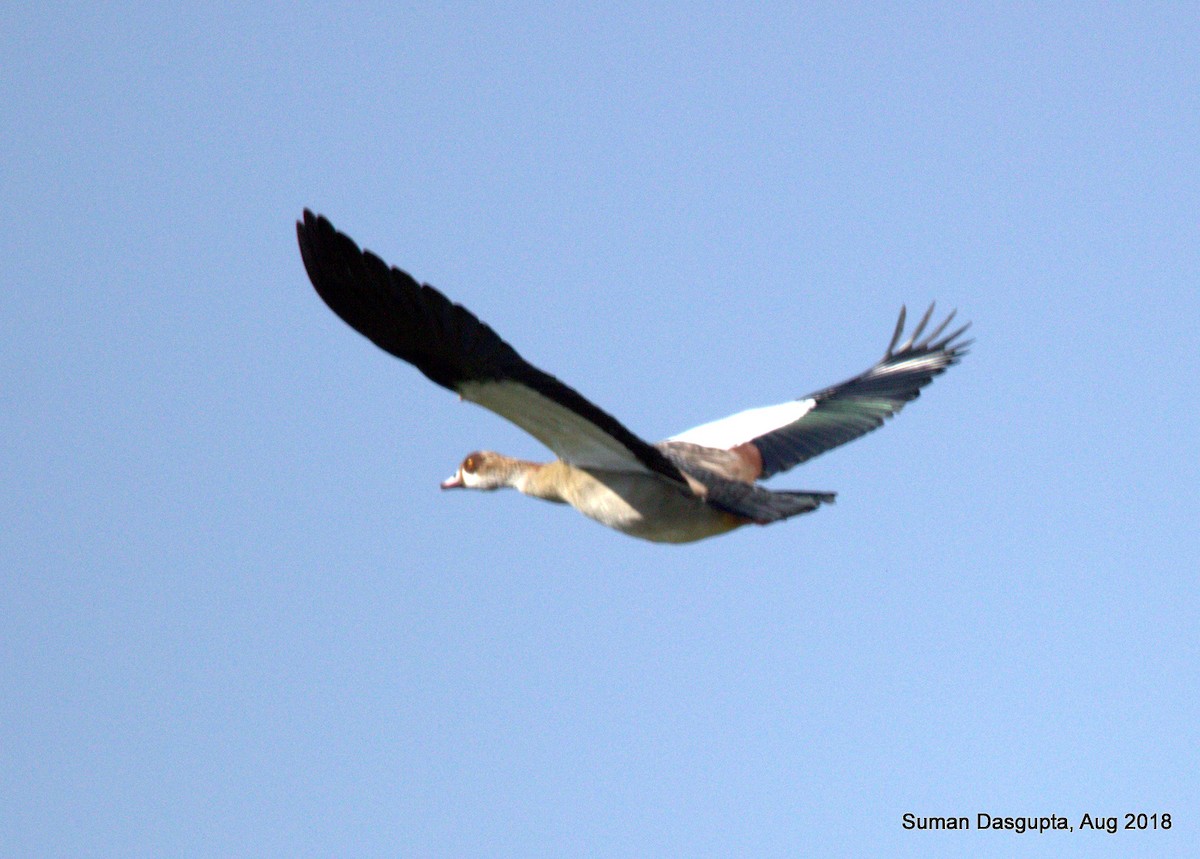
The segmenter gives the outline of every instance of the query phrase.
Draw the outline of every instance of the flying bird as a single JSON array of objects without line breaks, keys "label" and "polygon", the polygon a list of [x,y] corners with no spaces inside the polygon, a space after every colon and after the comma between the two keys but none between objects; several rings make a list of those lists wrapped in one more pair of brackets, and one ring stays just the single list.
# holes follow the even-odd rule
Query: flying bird
[{"label": "flying bird", "polygon": [[970,342],[959,339],[970,323],[944,335],[954,312],[922,338],[933,311],[932,304],[903,343],[904,307],[883,359],[858,376],[796,400],[741,412],[651,444],[560,380],[529,364],[504,340],[468,310],[360,247],[323,217],[306,210],[297,227],[301,255],[310,280],[323,301],[349,325],[385,351],[415,366],[429,379],[498,414],[531,434],[558,456],[552,462],[533,463],[486,450],[470,453],[442,487],[493,490],[509,486],[527,495],[569,505],[590,518],[626,534],[655,542],[686,543],[727,532],[749,523],[764,525],[812,511],[835,500],[834,492],[770,490],[757,483],[875,429],[917,396],[922,388],[963,356]]}]

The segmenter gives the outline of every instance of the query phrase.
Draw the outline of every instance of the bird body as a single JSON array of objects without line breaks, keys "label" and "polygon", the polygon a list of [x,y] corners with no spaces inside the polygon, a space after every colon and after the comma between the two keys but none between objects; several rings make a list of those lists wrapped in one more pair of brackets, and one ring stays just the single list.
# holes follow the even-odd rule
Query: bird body
[{"label": "bird body", "polygon": [[964,355],[969,342],[957,341],[967,325],[941,337],[954,313],[922,339],[933,310],[932,304],[904,344],[898,346],[906,318],[903,308],[885,357],[861,375],[798,400],[740,412],[651,445],[563,382],[527,363],[510,345],[466,309],[360,247],[322,218],[306,210],[297,230],[303,261],[317,293],[342,319],[381,348],[410,363],[435,382],[501,415],[547,445],[559,458],[549,463],[534,463],[487,451],[471,453],[442,487],[481,489],[515,488],[523,494],[571,506],[588,517],[628,535],[657,542],[685,543],[720,534],[750,523],[767,524],[817,509],[836,497],[827,491],[769,491],[758,482],[874,429],[919,395],[920,389]]},{"label": "bird body", "polygon": [[573,466],[561,460],[542,463],[523,461],[488,451],[471,454],[453,477],[442,483],[443,488],[472,488],[489,489],[511,487],[528,496],[569,505],[595,521],[626,534],[658,542],[683,543],[726,532],[751,521],[706,504],[693,490],[666,486],[657,475],[629,471]]}]

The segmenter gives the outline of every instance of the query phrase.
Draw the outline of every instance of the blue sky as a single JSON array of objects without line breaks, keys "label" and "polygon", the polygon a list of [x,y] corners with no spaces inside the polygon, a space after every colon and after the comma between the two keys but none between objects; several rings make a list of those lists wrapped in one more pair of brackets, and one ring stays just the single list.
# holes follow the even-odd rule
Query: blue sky
[{"label": "blue sky", "polygon": [[[0,184],[2,188],[0,484],[0,839],[11,856],[669,856],[1194,855],[1200,804],[1196,379],[1200,372],[1200,14],[1188,4],[916,4],[609,7],[271,4],[32,6],[0,12]],[[680,548],[641,543],[517,494],[440,493],[436,484],[476,447],[541,458],[538,443],[374,348],[325,309],[304,277],[292,226],[304,206],[477,312],[524,354],[653,440],[738,410],[799,396],[859,372],[883,354],[898,307],[936,300],[974,320],[974,350],[885,429],[777,479],[771,485],[838,491],[838,503],[813,515]],[[1051,834],[905,832],[903,815],[1173,814],[1171,831]]]}]

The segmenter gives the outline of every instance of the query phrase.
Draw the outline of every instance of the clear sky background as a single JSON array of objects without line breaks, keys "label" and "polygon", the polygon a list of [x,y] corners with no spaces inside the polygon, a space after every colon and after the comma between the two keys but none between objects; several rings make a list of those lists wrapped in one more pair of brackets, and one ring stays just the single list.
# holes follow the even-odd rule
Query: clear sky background
[{"label": "clear sky background", "polygon": [[[645,4],[586,11],[553,5],[8,4],[0,16],[0,392],[0,853],[6,856],[668,856],[1193,855],[1200,844],[1200,524],[1196,389],[1200,360],[1200,15],[1194,4],[760,5]],[[808,516],[679,548],[639,542],[518,494],[441,493],[436,486],[476,447],[541,458],[538,443],[371,346],[325,308],[306,281],[293,226],[305,206],[475,311],[527,356],[653,440],[741,409],[790,399],[859,372],[883,354],[899,305],[954,307],[974,322],[974,350],[885,429],[773,481],[772,486],[837,490],[839,503]],[[905,832],[901,815],[1173,814],[1171,831],[1055,834]]]}]

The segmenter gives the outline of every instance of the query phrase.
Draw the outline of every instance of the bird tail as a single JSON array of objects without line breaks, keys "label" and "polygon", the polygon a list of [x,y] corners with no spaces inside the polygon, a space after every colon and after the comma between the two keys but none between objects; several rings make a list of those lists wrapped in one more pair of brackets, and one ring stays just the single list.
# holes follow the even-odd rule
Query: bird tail
[{"label": "bird tail", "polygon": [[772,491],[757,485],[733,481],[720,480],[708,483],[707,503],[717,508],[760,524],[768,524],[815,510],[822,504],[834,503],[837,493],[817,491]]},{"label": "bird tail", "polygon": [[752,518],[757,524],[768,524],[815,510],[822,504],[835,503],[836,493],[816,491],[774,491],[759,489],[769,497],[764,499],[754,498]]}]

